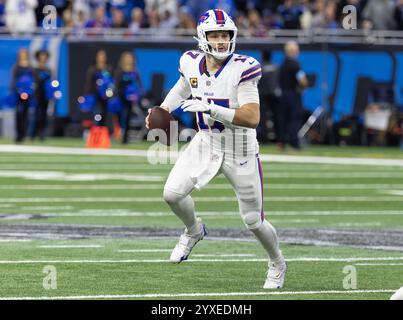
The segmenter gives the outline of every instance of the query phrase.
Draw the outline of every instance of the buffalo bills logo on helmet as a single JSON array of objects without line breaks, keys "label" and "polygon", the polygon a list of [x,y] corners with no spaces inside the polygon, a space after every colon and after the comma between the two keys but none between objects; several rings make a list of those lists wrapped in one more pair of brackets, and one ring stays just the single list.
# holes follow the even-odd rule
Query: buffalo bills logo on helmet
[{"label": "buffalo bills logo on helmet", "polygon": [[203,14],[200,18],[198,22],[198,26],[199,25],[201,24],[209,18],[209,13],[207,12]]}]

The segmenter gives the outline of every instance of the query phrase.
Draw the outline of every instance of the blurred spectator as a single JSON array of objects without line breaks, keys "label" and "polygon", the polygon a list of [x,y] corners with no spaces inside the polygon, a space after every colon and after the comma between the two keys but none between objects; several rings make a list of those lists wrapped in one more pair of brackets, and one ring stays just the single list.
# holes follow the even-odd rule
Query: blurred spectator
[{"label": "blurred spectator", "polygon": [[318,28],[324,28],[326,22],[325,19],[325,9],[326,5],[325,0],[315,0],[312,10],[313,13],[311,21],[311,28],[315,29]]},{"label": "blurred spectator", "polygon": [[47,66],[49,58],[49,53],[45,50],[40,50],[35,53],[35,57],[38,63],[35,69],[37,79],[38,83],[37,84],[36,93],[37,105],[35,109],[34,125],[33,129],[31,133],[31,138],[33,139],[37,136],[39,136],[40,140],[44,140],[46,134],[47,120],[48,116],[47,115],[49,103],[49,95],[47,91],[48,90],[49,82],[52,81],[52,76],[51,71]]},{"label": "blurred spectator", "polygon": [[80,10],[81,11],[73,11],[72,15],[74,26],[76,29],[86,28],[85,27],[87,20],[88,20],[86,15],[85,12]]},{"label": "blurred spectator", "polygon": [[0,0],[0,27],[4,27],[6,25],[5,16],[5,4],[6,0]]},{"label": "blurred spectator", "polygon": [[148,16],[149,15],[154,11],[156,10],[158,15],[162,16],[166,14],[165,13],[167,10],[171,15],[172,16],[176,16],[176,14],[178,10],[178,1],[176,0],[145,0],[145,12]]},{"label": "blurred spectator", "polygon": [[178,23],[177,28],[182,29],[190,29],[194,30],[196,27],[196,23],[190,12],[187,7],[183,6],[181,7],[180,7],[178,15]]},{"label": "blurred spectator", "polygon": [[311,28],[335,29],[339,28],[340,26],[337,20],[337,3],[333,1],[316,0],[314,7],[314,11],[317,12],[312,16],[311,23]]},{"label": "blurred spectator", "polygon": [[116,91],[117,96],[119,97],[123,105],[123,115],[124,129],[122,137],[122,143],[124,144],[128,143],[130,124],[133,115],[138,113],[140,99],[142,92],[142,86],[139,73],[136,68],[136,62],[132,52],[123,52],[120,58],[119,67],[115,75]]},{"label": "blurred spectator", "polygon": [[111,27],[114,28],[128,28],[128,24],[125,20],[124,12],[120,9],[116,8],[113,8],[112,11],[112,22]]},{"label": "blurred spectator", "polygon": [[307,30],[311,28],[313,15],[313,11],[314,3],[309,0],[304,0],[302,1],[303,11],[302,9],[303,12],[300,18],[300,22],[301,26],[302,29]]},{"label": "blurred spectator", "polygon": [[337,6],[336,2],[329,1],[326,5],[324,13],[325,23],[324,27],[328,29],[335,29],[339,28],[339,25],[337,21],[336,20],[336,14]]},{"label": "blurred spectator", "polygon": [[73,18],[72,11],[69,9],[68,9],[64,11],[62,16],[64,27],[68,28],[73,29],[75,26]]},{"label": "blurred spectator", "polygon": [[281,91],[279,118],[279,135],[278,146],[280,149],[284,149],[285,145],[289,144],[295,149],[300,149],[300,143],[298,137],[298,132],[302,125],[303,109],[301,93],[300,90],[308,86],[308,80],[298,61],[299,51],[299,45],[294,41],[290,41],[286,43],[284,50],[286,55],[286,59],[281,66],[279,72],[279,84]]},{"label": "blurred spectator", "polygon": [[95,65],[88,67],[85,87],[85,91],[87,95],[94,96],[96,101],[95,110],[95,123],[98,125],[103,126],[107,125],[107,120],[108,112],[107,105],[108,101],[113,95],[113,78],[112,76],[113,72],[112,67],[108,65],[107,60],[107,55],[104,50],[100,50],[96,53],[95,60]]},{"label": "blurred spectator", "polygon": [[249,22],[248,31],[250,35],[256,37],[260,37],[265,36],[266,32],[266,28],[265,27],[261,21],[260,13],[256,10],[250,10],[248,14],[248,20]]},{"label": "blurred spectator", "polygon": [[16,143],[19,143],[23,141],[26,135],[28,123],[28,113],[30,108],[35,106],[35,93],[37,81],[36,75],[34,69],[31,65],[29,57],[29,53],[27,49],[23,48],[17,52],[17,61],[12,70],[11,91],[16,96]]},{"label": "blurred spectator", "polygon": [[285,0],[283,4],[278,7],[278,12],[282,18],[283,20],[283,29],[300,29],[301,25],[300,24],[300,18],[303,12],[303,8],[299,2],[300,1],[294,0]]},{"label": "blurred spectator", "polygon": [[159,26],[162,32],[165,32],[176,28],[178,24],[178,21],[175,15],[174,17],[167,9],[161,16],[160,14],[161,20]]},{"label": "blurred spectator", "polygon": [[394,11],[394,16],[397,27],[397,30],[403,30],[403,0],[398,0]]},{"label": "blurred spectator", "polygon": [[94,15],[94,19],[89,19],[91,20],[87,21],[85,27],[88,28],[107,28],[111,26],[111,24],[109,20],[108,20],[106,16],[105,9],[103,6],[98,6],[95,10]]},{"label": "blurred spectator", "polygon": [[259,141],[268,142],[271,138],[271,133],[275,134],[276,139],[278,139],[278,131],[279,123],[278,125],[279,102],[280,91],[278,85],[278,73],[279,69],[271,60],[271,52],[267,51],[262,51],[262,78],[259,82],[260,109],[261,120],[257,130],[257,133],[259,137]]},{"label": "blurred spectator", "polygon": [[132,9],[131,14],[131,21],[129,27],[131,32],[134,33],[138,33],[140,29],[146,27],[144,15],[142,9],[138,7],[136,7]]},{"label": "blurred spectator", "polygon": [[242,31],[247,31],[249,27],[249,22],[244,12],[238,12],[235,22],[238,29],[242,34]]},{"label": "blurred spectator", "polygon": [[32,32],[37,26],[35,13],[35,9],[38,5],[37,0],[8,0],[5,7],[6,17],[6,24],[8,28],[12,33],[17,32]]},{"label": "blurred spectator", "polygon": [[89,4],[87,0],[76,0],[72,2],[72,10],[73,18],[75,25],[82,27],[86,26],[85,25],[86,21],[90,19],[91,13]]},{"label": "blurred spectator", "polygon": [[151,28],[159,28],[160,24],[160,17],[157,10],[155,9],[153,9],[149,12],[148,17],[148,27]]},{"label": "blurred spectator", "polygon": [[363,12],[363,17],[366,21],[366,25],[370,28],[376,30],[389,30],[387,29],[393,30],[396,26],[394,18],[394,14],[395,6],[393,0],[368,0]]}]

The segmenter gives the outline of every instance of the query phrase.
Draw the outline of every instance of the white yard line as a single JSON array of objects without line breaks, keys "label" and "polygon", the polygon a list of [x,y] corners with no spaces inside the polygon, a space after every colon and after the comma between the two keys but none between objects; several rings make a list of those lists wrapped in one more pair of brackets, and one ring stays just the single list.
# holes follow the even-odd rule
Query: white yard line
[{"label": "white yard line", "polygon": [[[163,190],[163,184],[159,183],[157,184],[83,184],[79,185],[65,184],[30,185],[25,184],[23,185],[0,185],[0,190],[147,190]],[[279,190],[307,190],[312,189],[319,190],[330,189],[339,190],[352,189],[361,190],[366,189],[375,190],[384,189],[403,188],[403,184],[370,184],[372,183],[364,184],[282,184],[271,183],[267,184],[264,184],[264,188],[268,190],[272,189]],[[224,190],[231,190],[233,187],[229,184],[209,184],[205,189]]]},{"label": "white yard line", "polygon": [[[123,253],[159,253],[172,252],[172,248],[168,249],[136,249],[118,250],[118,252]],[[255,254],[192,254],[193,257],[254,257],[257,255]]]},{"label": "white yard line", "polygon": [[[17,153],[34,153],[45,154],[86,155],[126,156],[139,157],[147,157],[149,151],[145,150],[135,150],[113,149],[99,149],[56,147],[30,146],[0,145],[0,152]],[[334,164],[357,165],[392,166],[396,166],[403,167],[403,159],[387,159],[365,158],[330,157],[304,156],[274,155],[261,154],[260,159],[265,162],[305,163]],[[178,153],[173,152],[173,159]],[[159,154],[163,155],[164,151]]]},{"label": "white yard line", "polygon": [[69,181],[86,181],[109,180],[119,180],[134,181],[155,182],[159,181],[162,182],[166,179],[162,176],[150,175],[134,175],[130,173],[125,173],[119,172],[119,174],[102,173],[94,174],[85,173],[79,174],[67,173],[60,171],[22,171],[0,170],[0,178],[20,178],[36,180],[46,180]]},{"label": "white yard line", "polygon": [[172,248],[170,249],[126,249],[118,250],[118,252],[123,253],[159,253],[172,252]]},{"label": "white yard line", "polygon": [[321,295],[344,294],[352,294],[387,293],[394,293],[397,289],[380,289],[376,290],[333,290],[311,291],[269,291],[247,292],[218,292],[214,293],[210,292],[202,293],[193,292],[185,293],[160,293],[138,294],[108,295],[88,295],[66,296],[51,296],[5,297],[0,297],[0,300],[64,300],[69,299],[73,300],[84,299],[118,299],[141,298],[168,298],[191,297],[215,297],[238,296],[264,296],[311,295]]},{"label": "white yard line", "polygon": [[403,263],[357,263],[353,265],[360,266],[403,266]]},{"label": "white yard line", "polygon": [[[34,169],[30,170],[26,168],[19,170],[0,170],[0,178],[11,178],[15,177],[20,178],[40,180],[84,181],[110,180],[149,181],[155,182],[164,180],[164,176],[158,175],[144,175],[134,175],[135,171],[128,171],[124,172],[120,169],[116,169],[117,173],[108,171],[101,168],[81,169],[78,165],[75,171],[84,171],[84,173],[73,173],[61,171],[49,171]],[[389,179],[403,178],[403,172],[361,172],[330,172],[300,173],[276,172],[265,171],[264,180],[273,179],[321,179],[325,178],[336,179],[371,179],[378,178]],[[220,180],[227,179],[222,175],[218,175],[215,179]],[[169,170],[163,170],[155,173],[164,174],[168,174]],[[98,173],[86,173],[89,171],[102,172],[102,174]],[[151,170],[154,172],[159,170]]]},{"label": "white yard line", "polygon": [[[344,172],[335,172],[329,173],[325,172],[305,173],[276,172],[264,171],[264,178],[267,179],[319,179],[327,178],[336,179],[363,179],[386,178],[399,178],[403,177],[403,173],[391,172]],[[227,179],[222,175],[216,177],[216,179]]]},{"label": "white yard line", "polygon": [[[140,212],[118,209],[106,209],[104,210],[82,210],[75,212],[40,212],[41,215],[49,217],[159,217],[163,216],[165,217],[172,216],[172,212],[168,211],[154,212]],[[274,211],[266,210],[265,215],[270,217],[271,216],[335,216],[380,216],[395,215],[399,216],[403,215],[403,211],[394,210],[376,211],[369,211],[365,210],[361,211],[285,211]],[[239,217],[239,211],[197,211],[197,214],[201,216],[214,218],[215,217]],[[29,207],[20,207],[24,210],[43,210],[41,209],[32,209]],[[310,219],[311,222],[315,222],[318,220]],[[306,221],[306,219],[300,219],[300,221]]]},{"label": "white yard line", "polygon": [[[54,263],[63,264],[119,264],[142,263],[172,263],[167,259],[125,259],[115,260],[111,259],[89,260],[82,259],[84,260],[0,260],[0,264],[50,264]],[[345,262],[368,261],[403,261],[403,256],[401,257],[367,257],[357,258],[321,258],[317,257],[295,258],[288,258],[286,262]],[[249,263],[258,262],[267,262],[267,258],[254,258],[250,259],[192,259],[184,261],[184,263],[216,263],[239,262]]]},{"label": "white yard line", "polygon": [[[156,197],[86,197],[42,198],[0,198],[0,203],[44,203],[53,202],[61,203],[79,202],[84,203],[92,202],[96,203],[101,202],[125,203],[129,202],[150,202],[152,203],[164,201],[161,196]],[[284,197],[276,196],[266,197],[265,196],[264,201],[271,202],[403,202],[403,197],[393,196],[297,196],[293,197],[283,196]],[[235,196],[208,197],[194,197],[195,202],[233,202],[238,200]]]},{"label": "white yard line", "polygon": [[101,245],[39,245],[41,246],[37,246],[37,248],[58,249],[62,249],[67,248],[65,249],[76,248],[103,248],[103,246]]},{"label": "white yard line", "polygon": [[33,211],[39,210],[37,211],[51,210],[55,211],[62,210],[60,211],[67,210],[71,210],[75,208],[72,206],[24,206],[19,209],[24,210],[35,210]]},{"label": "white yard line", "polygon": [[257,255],[255,254],[193,254],[193,257],[254,257]]},{"label": "white yard line", "polygon": [[381,190],[380,193],[382,193],[394,195],[399,196],[403,196],[403,190]]}]

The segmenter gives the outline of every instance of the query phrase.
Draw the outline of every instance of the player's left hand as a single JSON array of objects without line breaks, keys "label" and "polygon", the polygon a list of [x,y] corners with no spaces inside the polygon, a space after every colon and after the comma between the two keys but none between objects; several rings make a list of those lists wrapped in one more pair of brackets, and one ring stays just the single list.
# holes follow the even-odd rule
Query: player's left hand
[{"label": "player's left hand", "polygon": [[184,104],[181,107],[183,111],[188,112],[207,112],[207,113],[211,112],[211,108],[212,106],[197,99],[194,99],[190,100],[186,100]]}]

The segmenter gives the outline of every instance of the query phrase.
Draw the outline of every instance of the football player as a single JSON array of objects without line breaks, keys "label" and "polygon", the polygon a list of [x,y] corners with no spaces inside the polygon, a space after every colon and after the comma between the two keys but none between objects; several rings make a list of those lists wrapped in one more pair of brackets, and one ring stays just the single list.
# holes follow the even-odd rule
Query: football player
[{"label": "football player", "polygon": [[[190,194],[195,189],[201,189],[217,175],[222,173],[229,181],[237,196],[241,217],[245,225],[254,235],[268,253],[269,259],[267,278],[263,287],[267,289],[282,288],[284,282],[287,266],[279,246],[275,229],[265,218],[263,208],[263,180],[261,163],[259,157],[259,148],[256,138],[256,129],[260,119],[258,90],[257,85],[261,75],[261,67],[257,60],[251,57],[234,53],[237,33],[237,28],[231,18],[222,10],[208,10],[200,19],[197,26],[197,38],[199,51],[186,51],[180,59],[179,66],[180,78],[160,106],[171,112],[180,106],[186,112],[195,112],[199,130],[186,149],[178,158],[165,184],[163,197],[172,210],[186,227],[169,259],[175,264],[187,259],[192,249],[206,234],[206,229],[200,218],[196,216],[194,202]],[[148,116],[145,124],[149,126]]]}]

